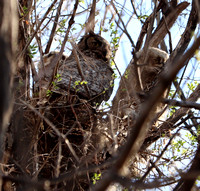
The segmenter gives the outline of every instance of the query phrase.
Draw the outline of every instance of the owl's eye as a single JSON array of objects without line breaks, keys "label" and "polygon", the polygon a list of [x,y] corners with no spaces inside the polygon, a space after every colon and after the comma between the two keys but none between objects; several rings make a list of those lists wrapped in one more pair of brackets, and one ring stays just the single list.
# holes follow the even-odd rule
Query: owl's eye
[{"label": "owl's eye", "polygon": [[102,46],[102,42],[101,41],[97,41],[97,42],[100,48]]},{"label": "owl's eye", "polygon": [[91,43],[92,47],[101,47],[102,46],[102,42],[97,40],[98,39],[93,39],[93,41]]},{"label": "owl's eye", "polygon": [[91,45],[95,46],[95,47],[99,45],[97,41],[95,41],[91,43],[93,44]]}]

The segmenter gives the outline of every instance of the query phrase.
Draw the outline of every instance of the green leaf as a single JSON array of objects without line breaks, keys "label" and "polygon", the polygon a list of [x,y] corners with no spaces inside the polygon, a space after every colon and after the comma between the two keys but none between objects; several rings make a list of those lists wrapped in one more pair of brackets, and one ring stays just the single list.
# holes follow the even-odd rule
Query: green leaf
[{"label": "green leaf", "polygon": [[48,89],[46,92],[46,96],[49,97],[51,96],[53,92],[52,91]]},{"label": "green leaf", "polygon": [[80,84],[80,81],[75,81],[74,84],[76,86]]},{"label": "green leaf", "polygon": [[83,80],[83,81],[80,82],[80,85],[87,84],[88,82]]},{"label": "green leaf", "polygon": [[99,173],[94,173],[93,177],[92,178],[93,184],[97,184],[95,183],[100,179],[101,175],[101,173],[97,174]]}]

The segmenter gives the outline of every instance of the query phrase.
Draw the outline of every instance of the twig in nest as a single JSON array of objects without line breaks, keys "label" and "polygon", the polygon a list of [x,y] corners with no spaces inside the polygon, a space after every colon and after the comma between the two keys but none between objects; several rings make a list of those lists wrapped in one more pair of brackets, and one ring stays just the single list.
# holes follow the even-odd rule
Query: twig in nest
[{"label": "twig in nest", "polygon": [[60,132],[52,122],[50,121],[39,112],[32,106],[24,101],[20,99],[20,101],[35,113],[49,125],[58,136],[59,137],[63,139],[67,145],[70,151],[74,157],[77,161],[78,163],[79,161],[79,159],[69,141],[64,134],[60,133]]}]

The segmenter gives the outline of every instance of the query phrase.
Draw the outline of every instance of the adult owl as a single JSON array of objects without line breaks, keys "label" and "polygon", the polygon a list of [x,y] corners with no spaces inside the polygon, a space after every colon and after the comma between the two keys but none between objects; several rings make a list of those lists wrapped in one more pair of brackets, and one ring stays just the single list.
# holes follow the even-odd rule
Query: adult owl
[{"label": "adult owl", "polygon": [[[112,92],[112,77],[113,71],[110,65],[109,61],[111,54],[110,46],[108,42],[98,34],[90,33],[91,34],[84,35],[77,45],[74,48],[69,58],[63,55],[61,59],[58,64],[57,71],[55,72],[56,59],[59,53],[52,52],[44,57],[44,70],[40,65],[39,70],[40,86],[44,93],[51,87],[50,91],[60,94],[65,95],[72,94],[77,96],[82,99],[89,100],[93,104],[100,103],[104,100],[108,100]],[[51,79],[54,73],[55,75],[53,78],[53,86]]]}]

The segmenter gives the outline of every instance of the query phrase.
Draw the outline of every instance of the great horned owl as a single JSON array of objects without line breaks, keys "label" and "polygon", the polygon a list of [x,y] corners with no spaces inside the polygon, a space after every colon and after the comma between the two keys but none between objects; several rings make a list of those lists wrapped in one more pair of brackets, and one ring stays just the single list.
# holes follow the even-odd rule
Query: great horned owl
[{"label": "great horned owl", "polygon": [[144,50],[139,51],[136,55],[137,59],[137,66],[134,60],[135,59],[133,59],[126,69],[126,71],[123,76],[117,92],[115,97],[112,103],[113,104],[112,109],[113,114],[122,117],[133,111],[137,113],[140,105],[143,101],[144,98],[141,97],[140,94],[147,94],[151,93],[152,88],[156,86],[158,80],[159,73],[163,70],[164,64],[168,58],[169,57],[167,53],[166,52],[154,47],[149,47],[146,53]]},{"label": "great horned owl", "polygon": [[[53,79],[53,86],[51,86],[51,91],[57,93],[65,95],[70,94],[78,95],[79,97],[87,100],[91,100],[92,104],[96,103],[100,103],[104,100],[108,100],[112,92],[112,77],[113,71],[110,66],[109,61],[111,54],[110,45],[105,39],[100,36],[96,34],[91,33],[82,37],[82,38],[74,49],[72,53],[69,57],[63,56],[59,62],[57,70],[56,75]],[[55,69],[55,61],[58,56],[58,53],[51,53],[44,57],[45,70],[46,76],[45,76],[41,66],[39,69],[39,74],[41,86],[45,91],[49,88],[50,84],[51,78]]]}]

